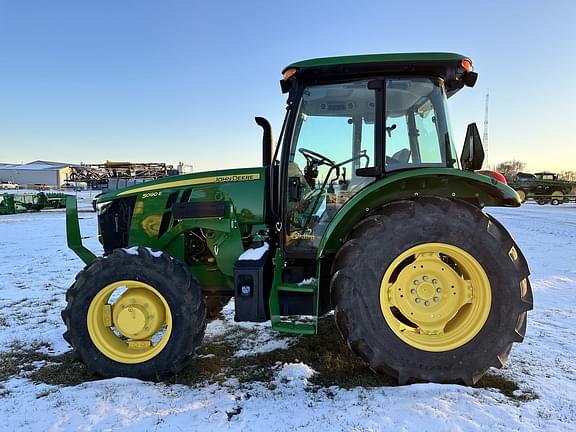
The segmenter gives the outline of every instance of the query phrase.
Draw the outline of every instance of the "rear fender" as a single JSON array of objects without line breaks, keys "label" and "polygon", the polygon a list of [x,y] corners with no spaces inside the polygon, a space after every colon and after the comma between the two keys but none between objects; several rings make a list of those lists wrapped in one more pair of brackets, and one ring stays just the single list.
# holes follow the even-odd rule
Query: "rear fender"
[{"label": "rear fender", "polygon": [[375,209],[389,202],[418,197],[435,196],[458,199],[470,202],[480,207],[489,206],[497,206],[516,207],[521,205],[518,194],[510,187],[497,181],[491,177],[457,169],[438,169],[430,168],[406,171],[377,180],[352,197],[337,213],[326,229],[318,249],[317,257],[322,258],[336,251],[345,240],[349,232],[358,222]]}]

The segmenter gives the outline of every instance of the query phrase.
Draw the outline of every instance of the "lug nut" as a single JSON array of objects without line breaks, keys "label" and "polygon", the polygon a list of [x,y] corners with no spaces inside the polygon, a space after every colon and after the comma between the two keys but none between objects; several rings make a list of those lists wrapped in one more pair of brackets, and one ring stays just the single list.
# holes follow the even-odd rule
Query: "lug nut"
[{"label": "lug nut", "polygon": [[416,298],[415,301],[416,303],[420,303],[421,299],[420,301],[420,298]]},{"label": "lug nut", "polygon": [[436,290],[437,293],[441,293],[442,292],[442,288],[438,287]]},{"label": "lug nut", "polygon": [[439,298],[437,297],[435,297],[433,298],[434,302],[438,302],[439,300]]},{"label": "lug nut", "polygon": [[433,285],[435,285],[439,282],[435,279],[433,279],[432,282]]},{"label": "lug nut", "polygon": [[428,280],[428,276],[424,275],[422,278],[423,281],[427,281]]},{"label": "lug nut", "polygon": [[416,294],[417,293],[416,288],[415,290],[414,288],[410,290],[411,294]]},{"label": "lug nut", "polygon": [[425,301],[424,305],[425,303],[425,306],[429,306],[430,304],[430,302],[429,301]]},{"label": "lug nut", "polygon": [[420,282],[419,280],[414,280],[414,285],[418,285]]}]

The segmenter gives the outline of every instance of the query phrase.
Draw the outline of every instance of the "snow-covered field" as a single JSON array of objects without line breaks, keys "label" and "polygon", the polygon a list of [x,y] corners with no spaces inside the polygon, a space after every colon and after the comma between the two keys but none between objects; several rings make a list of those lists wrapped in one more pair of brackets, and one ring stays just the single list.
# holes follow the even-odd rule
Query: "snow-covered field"
[{"label": "snow-covered field", "polygon": [[[56,431],[60,430],[217,431],[235,430],[258,431],[331,430],[375,431],[542,430],[576,430],[576,205],[546,206],[527,204],[519,209],[489,209],[507,227],[519,243],[531,267],[535,309],[530,313],[527,336],[523,344],[516,344],[505,369],[492,371],[480,387],[429,384],[359,387],[322,385],[314,381],[315,371],[308,360],[280,361],[270,365],[266,381],[243,380],[233,371],[234,378],[203,370],[194,372],[208,378],[190,384],[150,383],[131,379],[87,380],[82,378],[82,365],[70,360],[69,349],[61,336],[64,329],[60,316],[66,290],[82,266],[81,261],[65,246],[65,213],[56,211],[0,217],[0,430]],[[291,351],[299,339],[275,335],[266,324],[238,325],[233,322],[233,306],[227,305],[223,318],[209,324],[205,342],[228,346],[230,358],[248,359],[252,356]],[[96,233],[95,214],[83,212],[81,224],[84,235]],[[204,354],[200,364],[206,366],[218,363],[218,354]],[[92,250],[100,250],[95,238],[85,241]],[[89,207],[88,197],[80,202],[83,207]]]}]

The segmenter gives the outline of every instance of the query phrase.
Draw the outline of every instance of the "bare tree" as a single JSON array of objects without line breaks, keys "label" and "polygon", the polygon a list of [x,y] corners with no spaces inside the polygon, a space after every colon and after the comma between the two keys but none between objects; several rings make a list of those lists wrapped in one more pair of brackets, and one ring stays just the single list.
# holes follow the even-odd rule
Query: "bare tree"
[{"label": "bare tree", "polygon": [[576,181],[576,171],[564,171],[559,174],[559,178],[563,180],[572,181]]},{"label": "bare tree", "polygon": [[512,161],[508,161],[497,163],[494,169],[502,174],[509,180],[513,178],[517,173],[523,171],[527,163],[515,160],[510,160]]}]

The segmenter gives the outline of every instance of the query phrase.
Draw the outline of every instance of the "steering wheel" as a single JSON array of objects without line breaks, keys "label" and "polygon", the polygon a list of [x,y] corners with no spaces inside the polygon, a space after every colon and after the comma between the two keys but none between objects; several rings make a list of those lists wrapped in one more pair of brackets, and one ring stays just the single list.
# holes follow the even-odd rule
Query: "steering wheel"
[{"label": "steering wheel", "polygon": [[305,157],[307,161],[320,166],[321,165],[336,166],[335,162],[322,155],[318,153],[305,148],[299,148],[298,151]]}]

